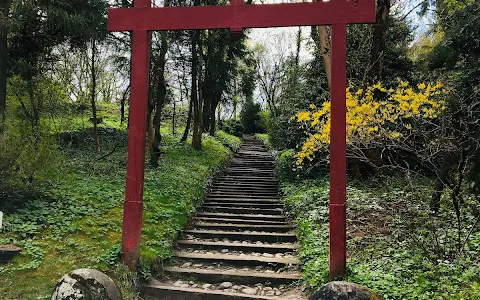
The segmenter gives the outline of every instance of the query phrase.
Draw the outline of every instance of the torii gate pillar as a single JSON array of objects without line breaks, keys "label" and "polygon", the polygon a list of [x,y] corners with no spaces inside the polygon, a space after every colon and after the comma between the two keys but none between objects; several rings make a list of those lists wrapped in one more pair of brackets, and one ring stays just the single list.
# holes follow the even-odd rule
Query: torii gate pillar
[{"label": "torii gate pillar", "polygon": [[122,243],[123,261],[131,269],[135,271],[139,255],[142,220],[147,108],[148,99],[150,42],[149,31],[162,30],[230,29],[236,37],[246,28],[257,28],[318,25],[332,25],[332,74],[331,97],[330,200],[330,278],[344,276],[346,269],[346,25],[352,23],[371,23],[375,21],[375,0],[333,0],[329,1],[276,4],[244,5],[242,0],[231,0],[231,5],[221,6],[172,7],[164,8],[151,8],[151,0],[134,0],[134,8],[110,9],[108,29],[112,31],[133,31],[130,119],[129,128],[127,173],[124,209]]},{"label": "torii gate pillar", "polygon": [[[122,245],[122,258],[124,263],[132,270],[136,269],[139,256],[142,223],[144,179],[147,112],[149,85],[150,57],[151,46],[150,33],[145,30],[133,30],[132,41],[131,82],[131,95],[129,121],[128,144],[128,154],[123,222]],[[151,6],[151,0],[134,0],[134,8],[145,8]]]}]

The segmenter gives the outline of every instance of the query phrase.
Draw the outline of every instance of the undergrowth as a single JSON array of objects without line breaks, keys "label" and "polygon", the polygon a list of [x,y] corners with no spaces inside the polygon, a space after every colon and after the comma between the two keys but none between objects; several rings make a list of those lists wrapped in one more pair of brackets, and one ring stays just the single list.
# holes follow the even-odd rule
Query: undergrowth
[{"label": "undergrowth", "polygon": [[16,244],[24,251],[10,263],[0,266],[0,299],[50,299],[55,283],[65,274],[77,268],[95,268],[104,271],[120,283],[125,299],[134,299],[137,277],[148,277],[150,264],[168,258],[171,254],[171,246],[176,234],[187,222],[189,214],[195,210],[196,204],[203,196],[206,178],[227,161],[231,152],[223,144],[235,148],[239,146],[239,139],[221,133],[221,141],[206,135],[201,152],[193,150],[188,143],[178,143],[179,137],[167,134],[167,130],[162,130],[164,154],[158,168],[152,168],[146,163],[144,200],[144,219],[142,235],[141,267],[138,275],[132,274],[119,264],[124,187],[125,181],[127,135],[125,130],[106,128],[100,133],[102,153],[94,153],[89,138],[78,146],[66,146],[60,151],[63,157],[55,178],[48,180],[26,199],[4,203],[2,209],[5,213],[4,226],[0,231],[0,244]]},{"label": "undergrowth", "polygon": [[[435,217],[430,214],[428,207],[431,183],[427,178],[394,178],[372,179],[365,182],[350,182],[348,188],[347,244],[348,270],[347,280],[367,286],[372,289],[385,299],[480,299],[480,229],[466,226],[462,233],[465,238],[471,230],[471,234],[462,252],[454,254],[451,250],[456,234],[454,226],[455,215],[450,203],[446,200],[442,201],[441,213]],[[328,282],[328,203],[329,189],[328,178],[314,180],[303,180],[295,182],[284,181],[282,185],[288,209],[298,228],[298,233],[301,245],[299,255],[302,261],[302,270],[305,279],[314,289]],[[466,224],[475,224],[474,212],[479,209],[478,204],[472,199],[467,198],[463,212],[463,217]]]}]

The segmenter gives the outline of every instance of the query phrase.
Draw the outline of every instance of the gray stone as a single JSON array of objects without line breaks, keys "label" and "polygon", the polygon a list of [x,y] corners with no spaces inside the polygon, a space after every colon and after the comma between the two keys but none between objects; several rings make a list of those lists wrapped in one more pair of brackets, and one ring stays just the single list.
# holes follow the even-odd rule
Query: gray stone
[{"label": "gray stone", "polygon": [[180,286],[184,284],[183,281],[179,280],[175,282],[174,281],[173,286],[178,287],[182,287]]},{"label": "gray stone", "polygon": [[242,290],[242,293],[250,295],[256,295],[257,293],[257,289],[253,288],[246,288]]},{"label": "gray stone", "polygon": [[266,291],[265,294],[265,296],[275,296],[275,291]]},{"label": "gray stone", "polygon": [[78,269],[62,277],[58,283],[57,283],[51,299],[54,300],[73,300],[77,299],[88,300],[122,300],[123,298],[120,290],[113,280],[103,273],[96,270],[88,269]]},{"label": "gray stone", "polygon": [[218,288],[221,289],[229,289],[233,287],[233,283],[229,282],[224,282],[220,284]]},{"label": "gray stone", "polygon": [[338,281],[334,281],[326,284],[323,286],[308,299],[313,300],[380,300],[380,298],[367,288],[360,285],[354,283]]}]

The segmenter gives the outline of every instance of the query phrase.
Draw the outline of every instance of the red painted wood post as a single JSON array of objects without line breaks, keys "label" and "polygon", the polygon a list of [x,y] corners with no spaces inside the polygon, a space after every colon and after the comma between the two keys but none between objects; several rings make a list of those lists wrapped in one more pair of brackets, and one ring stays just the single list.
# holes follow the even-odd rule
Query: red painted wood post
[{"label": "red painted wood post", "polygon": [[[122,244],[123,262],[132,270],[136,270],[139,254],[141,236],[142,220],[145,155],[147,113],[149,83],[150,51],[151,40],[149,32],[145,30],[133,30],[132,52],[131,94],[129,124],[128,143],[128,155],[123,224]],[[151,4],[151,0],[134,0],[134,7],[149,7]]]},{"label": "red painted wood post", "polygon": [[331,132],[330,155],[330,258],[330,277],[333,278],[345,275],[346,269],[346,160],[346,24],[334,24],[332,27],[332,72],[331,101]]},{"label": "red painted wood post", "polygon": [[241,17],[239,15],[238,11],[238,7],[242,5],[244,0],[230,0],[231,4],[229,5],[233,6],[234,11],[233,16],[232,24],[230,28],[231,34],[233,39],[236,40],[240,39],[243,35],[243,28],[237,24],[241,23],[240,22]]}]

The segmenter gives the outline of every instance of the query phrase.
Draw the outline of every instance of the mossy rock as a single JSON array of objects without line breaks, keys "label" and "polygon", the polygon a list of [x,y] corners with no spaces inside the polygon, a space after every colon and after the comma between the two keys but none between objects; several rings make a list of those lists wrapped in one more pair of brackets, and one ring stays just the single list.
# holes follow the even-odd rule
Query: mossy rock
[{"label": "mossy rock", "polygon": [[100,271],[89,269],[78,269],[62,277],[56,286],[51,299],[54,300],[74,300],[78,299],[87,300],[122,300],[123,298],[119,289],[112,279]]}]

